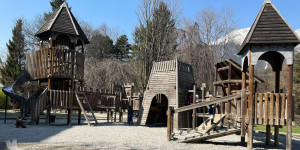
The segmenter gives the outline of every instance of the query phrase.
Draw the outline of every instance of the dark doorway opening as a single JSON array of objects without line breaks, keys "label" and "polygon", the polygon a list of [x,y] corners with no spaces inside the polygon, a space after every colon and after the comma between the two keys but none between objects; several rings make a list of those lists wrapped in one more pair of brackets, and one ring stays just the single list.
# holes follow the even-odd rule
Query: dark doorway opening
[{"label": "dark doorway opening", "polygon": [[167,97],[163,94],[157,94],[152,100],[150,108],[149,113],[146,124],[149,125],[162,126],[166,126],[167,122],[167,117],[168,101]]}]

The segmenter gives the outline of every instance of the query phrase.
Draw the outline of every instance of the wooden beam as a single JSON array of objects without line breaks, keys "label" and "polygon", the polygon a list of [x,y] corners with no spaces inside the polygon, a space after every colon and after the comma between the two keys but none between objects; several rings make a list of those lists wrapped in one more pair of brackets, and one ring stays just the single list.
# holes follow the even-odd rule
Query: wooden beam
[{"label": "wooden beam", "polygon": [[246,115],[247,106],[246,89],[246,74],[243,70],[242,75],[242,84],[241,99],[241,106],[242,104],[241,111],[242,115],[240,116],[242,116],[241,131],[241,142],[244,143],[245,143],[245,139],[246,131],[245,133],[246,129],[245,131],[246,121],[245,123]]},{"label": "wooden beam", "polygon": [[167,113],[168,116],[167,121],[167,140],[170,141],[171,139],[171,133],[172,135],[171,128],[171,116],[172,110],[170,109],[172,109],[169,105]]},{"label": "wooden beam", "polygon": [[288,107],[287,112],[287,124],[286,141],[286,148],[287,150],[291,150],[292,148],[292,110],[291,108],[295,106],[291,105],[293,104],[292,99],[293,82],[293,65],[288,65],[288,80],[287,85],[287,109]]},{"label": "wooden beam", "polygon": [[218,72],[221,71],[228,70],[229,68],[229,66],[225,66],[227,67],[218,68],[217,70]]},{"label": "wooden beam", "polygon": [[248,126],[247,143],[247,147],[248,149],[252,149],[253,147],[253,93],[254,95],[253,90],[254,90],[253,85],[254,81],[253,83],[254,71],[254,65],[251,64],[251,60],[252,60],[251,56],[252,52],[250,50],[250,59],[249,76],[249,91],[248,108],[248,116],[249,122]]},{"label": "wooden beam", "polygon": [[[213,82],[213,85],[219,85],[231,83],[233,84],[236,83],[242,83],[242,80],[232,79],[228,80],[224,80]],[[247,81],[246,81],[247,83],[249,82]]]},{"label": "wooden beam", "polygon": [[[194,107],[193,112],[192,125],[193,131],[195,129],[196,125],[196,118],[197,120],[196,115],[196,110]],[[196,89],[197,85],[195,83],[193,86],[193,104],[196,104]]]},{"label": "wooden beam", "polygon": [[189,110],[193,110],[191,109],[202,107],[204,106],[208,106],[212,104],[224,102],[231,100],[234,100],[236,97],[237,99],[241,97],[241,94],[239,93],[236,94],[232,95],[216,99],[216,100],[200,103],[190,105],[177,108],[176,110],[175,108],[175,113],[183,112]]}]

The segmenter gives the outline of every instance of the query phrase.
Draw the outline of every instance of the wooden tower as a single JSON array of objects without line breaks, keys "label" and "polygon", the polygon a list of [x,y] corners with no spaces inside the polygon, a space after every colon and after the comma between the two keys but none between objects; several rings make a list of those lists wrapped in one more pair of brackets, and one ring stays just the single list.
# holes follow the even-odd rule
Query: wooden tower
[{"label": "wooden tower", "polygon": [[[40,49],[26,55],[26,69],[33,79],[37,81],[39,85],[43,82],[48,82],[48,88],[43,92],[45,96],[38,96],[45,98],[40,98],[44,106],[40,108],[36,115],[36,120],[45,107],[47,110],[47,122],[49,123],[50,114],[51,108],[68,109],[68,124],[71,124],[72,109],[78,109],[80,114],[80,109],[81,105],[76,101],[74,93],[75,91],[82,90],[82,86],[84,78],[84,62],[85,58],[84,51],[84,45],[90,43],[70,10],[66,2],[61,5],[59,9],[55,11],[41,28],[37,31],[36,35],[40,40]],[[42,103],[36,100],[35,104]]]},{"label": "wooden tower", "polygon": [[[276,146],[279,142],[278,140],[279,132],[279,127],[286,124],[287,125],[286,144],[286,149],[292,149],[292,109],[286,109],[286,123],[285,120],[285,105],[289,108],[293,107],[292,91],[293,83],[293,73],[294,51],[294,47],[300,43],[299,39],[292,28],[288,24],[270,0],[266,0],[263,5],[248,34],[247,35],[238,54],[242,56],[242,81],[243,79],[242,88],[242,102],[245,101],[247,96],[245,90],[246,86],[246,72],[249,67],[249,86],[248,109],[248,118],[250,118],[248,122],[247,136],[248,148],[253,148],[253,128],[254,124],[260,124],[266,125],[266,143],[270,144],[270,135],[271,125],[274,125],[275,129],[274,141]],[[271,93],[263,93],[259,94],[259,101],[264,108],[266,108],[259,113],[260,118],[264,115],[264,120],[261,119],[257,122],[255,115],[255,111],[257,107],[253,102],[256,102],[256,94],[253,87],[254,81],[254,67],[257,63],[258,60],[263,60],[269,63],[272,67],[275,78],[275,94]],[[288,66],[287,93],[280,93],[280,74],[284,60]],[[245,138],[245,135],[241,136]]]},{"label": "wooden tower", "polygon": [[[169,60],[171,61],[154,62],[145,92],[144,93],[144,97],[140,111],[140,124],[144,125],[147,123],[166,123],[166,112],[169,105],[175,108],[181,107],[187,105],[188,98],[187,93],[189,89],[193,89],[194,82],[193,71],[191,66],[185,63],[181,62],[177,60]],[[190,112],[185,112],[174,115],[174,128],[180,128],[187,127],[188,123],[192,121],[192,119],[188,117],[188,113],[193,114]],[[183,124],[178,124],[178,119],[183,120]]]}]

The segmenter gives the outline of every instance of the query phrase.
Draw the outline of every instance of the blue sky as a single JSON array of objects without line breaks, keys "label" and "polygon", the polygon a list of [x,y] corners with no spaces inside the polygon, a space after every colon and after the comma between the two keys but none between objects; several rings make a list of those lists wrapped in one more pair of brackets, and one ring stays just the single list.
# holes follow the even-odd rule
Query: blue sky
[{"label": "blue sky", "polygon": [[[68,4],[72,7],[73,14],[79,19],[89,23],[96,27],[104,23],[111,27],[117,27],[122,34],[126,34],[132,43],[132,34],[137,23],[137,19],[136,12],[139,4],[139,0],[68,0]],[[219,11],[224,7],[232,7],[235,13],[235,19],[238,24],[238,28],[245,28],[251,26],[261,7],[264,0],[181,0],[183,9],[182,13],[182,17],[193,18],[201,8],[211,8]],[[1,5],[0,14],[0,52],[5,51],[6,47],[5,43],[11,38],[11,31],[17,18],[22,17],[30,20],[46,11],[51,11],[49,0],[0,0],[0,7]],[[292,27],[295,30],[300,28],[300,0],[272,0],[273,3]]]}]

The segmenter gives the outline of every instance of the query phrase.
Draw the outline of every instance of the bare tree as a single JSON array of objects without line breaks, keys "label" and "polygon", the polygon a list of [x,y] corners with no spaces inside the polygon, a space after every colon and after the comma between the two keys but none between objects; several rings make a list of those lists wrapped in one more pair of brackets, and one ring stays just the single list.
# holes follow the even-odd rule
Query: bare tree
[{"label": "bare tree", "polygon": [[206,83],[209,85],[211,85],[213,81],[213,75],[214,69],[213,71],[214,63],[213,52],[209,47],[208,45],[203,42],[201,34],[201,30],[196,22],[190,21],[192,20],[185,19],[184,24],[184,28],[185,29],[181,30],[181,33],[179,37],[180,43],[178,47],[178,56],[180,60],[189,63],[193,67],[193,71],[195,79],[195,82],[199,85],[202,83]]},{"label": "bare tree", "polygon": [[222,60],[222,59],[226,53],[231,53],[231,46],[229,42],[235,37],[228,35],[235,29],[236,25],[233,19],[233,11],[228,8],[222,10],[222,13],[218,13],[217,11],[210,9],[204,9],[200,10],[196,16],[196,20],[186,19],[184,21],[184,28],[181,30],[179,46],[178,47],[178,55],[181,60],[191,64],[194,69],[194,76],[197,84],[206,83],[208,85],[212,85],[214,78],[214,64]]},{"label": "bare tree", "polygon": [[25,40],[26,48],[28,51],[32,51],[37,50],[39,49],[39,45],[40,43],[39,38],[35,36],[35,34],[42,26],[45,22],[43,15],[38,15],[32,20],[25,20],[24,18],[24,22],[23,31],[25,36]]},{"label": "bare tree", "polygon": [[231,34],[230,33],[232,32],[236,29],[237,25],[235,21],[233,19],[234,14],[232,9],[230,8],[223,8],[221,12],[220,13],[212,9],[208,8],[209,9],[204,9],[200,10],[198,14],[196,16],[196,21],[199,25],[201,37],[202,37],[202,41],[209,46],[209,47],[213,52],[214,58],[215,58],[214,62],[222,61],[226,53],[232,53],[232,46],[230,45],[230,41],[237,35]]},{"label": "bare tree", "polygon": [[97,88],[100,89],[109,89],[110,87],[110,83],[114,82],[123,83],[137,83],[136,80],[137,76],[136,78],[137,73],[131,67],[129,63],[107,59],[100,60],[93,58],[92,58],[85,61],[85,82],[87,87],[91,87],[95,89]]}]

